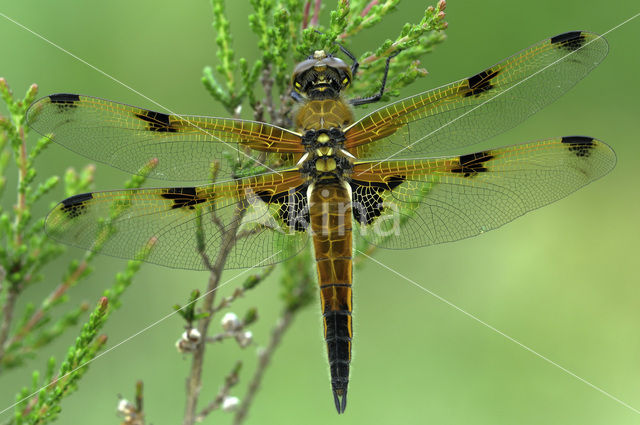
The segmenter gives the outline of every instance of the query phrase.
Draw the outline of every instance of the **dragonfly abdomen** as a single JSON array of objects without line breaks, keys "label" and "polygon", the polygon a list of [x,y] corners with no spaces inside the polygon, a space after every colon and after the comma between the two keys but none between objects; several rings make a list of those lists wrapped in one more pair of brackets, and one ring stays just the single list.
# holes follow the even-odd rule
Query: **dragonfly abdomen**
[{"label": "dragonfly abdomen", "polygon": [[310,186],[309,199],[310,216],[320,290],[324,329],[324,335],[327,346],[330,367],[332,388],[336,407],[339,413],[345,412],[346,404],[346,397],[349,378],[349,368],[351,357],[351,342],[353,334],[352,323],[352,224],[351,220],[352,210],[350,189],[345,183],[337,181],[329,184],[315,184]]}]

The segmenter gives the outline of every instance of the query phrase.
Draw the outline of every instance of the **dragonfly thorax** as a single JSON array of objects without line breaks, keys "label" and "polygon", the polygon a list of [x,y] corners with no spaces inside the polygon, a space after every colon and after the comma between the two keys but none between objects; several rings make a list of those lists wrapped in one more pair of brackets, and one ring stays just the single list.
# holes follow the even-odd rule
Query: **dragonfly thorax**
[{"label": "dragonfly thorax", "polygon": [[[337,180],[343,180],[352,173],[353,165],[349,157],[338,151],[328,148],[329,150],[325,151],[320,149],[307,157],[300,167],[300,172],[309,180],[318,182],[329,179],[333,181]],[[331,152],[329,154],[323,154]]]},{"label": "dragonfly thorax", "polygon": [[342,130],[335,128],[330,129],[312,130],[306,131],[303,135],[302,142],[307,152],[300,161],[299,165],[301,173],[310,179],[321,180],[329,178],[333,179],[337,178],[342,179],[346,174],[350,174],[353,166],[354,157],[342,148],[345,138]]},{"label": "dragonfly thorax", "polygon": [[302,144],[307,152],[312,152],[320,148],[342,148],[346,139],[342,130],[338,128],[333,127],[328,129],[310,130],[305,131],[302,137]]}]

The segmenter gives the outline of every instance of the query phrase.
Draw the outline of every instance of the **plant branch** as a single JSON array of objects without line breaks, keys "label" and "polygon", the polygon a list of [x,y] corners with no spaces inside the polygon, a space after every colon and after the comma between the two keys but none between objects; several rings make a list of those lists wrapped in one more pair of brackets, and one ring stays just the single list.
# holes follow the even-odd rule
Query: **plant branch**
[{"label": "plant branch", "polygon": [[238,230],[245,210],[238,204],[232,220],[232,224],[223,235],[222,242],[215,263],[212,264],[210,259],[205,251],[204,244],[200,244],[200,253],[204,263],[210,272],[206,295],[203,300],[204,312],[209,314],[199,320],[198,329],[203,338],[194,351],[190,373],[187,379],[186,388],[187,395],[183,425],[192,425],[196,418],[196,414],[197,404],[201,388],[202,371],[206,346],[205,341],[210,323],[213,317],[215,299],[218,285],[228,255],[231,251],[235,244]]},{"label": "plant branch", "polygon": [[247,393],[234,417],[233,425],[237,425],[242,424],[246,418],[248,411],[259,388],[265,371],[268,366],[275,351],[281,341],[283,336],[292,323],[296,310],[292,310],[286,309],[284,313],[277,323],[272,332],[268,347],[259,353],[258,365],[250,382]]},{"label": "plant branch", "polygon": [[301,28],[303,30],[307,28],[309,23],[309,16],[311,4],[311,0],[307,0],[305,4],[303,14],[303,18]]},{"label": "plant branch", "polygon": [[[8,290],[7,298],[6,298],[2,313],[2,324],[0,330],[0,372],[2,369],[2,361],[4,357],[7,339],[9,334],[10,326],[13,316],[13,312],[18,294],[18,291],[11,286]],[[4,276],[0,276],[1,277],[0,282],[4,279]]]},{"label": "plant branch", "polygon": [[230,296],[223,298],[213,310],[213,313],[216,313],[223,309],[227,307],[237,299],[245,294],[247,291],[252,289],[259,283],[271,274],[275,267],[275,265],[270,265],[265,267],[264,267],[262,271],[247,278],[241,287],[236,288]]},{"label": "plant branch", "polygon": [[313,27],[317,27],[319,22],[319,17],[321,9],[322,4],[322,0],[315,0],[313,16],[310,22],[310,26]]},{"label": "plant branch", "polygon": [[22,237],[23,237],[21,229],[24,215],[26,210],[26,188],[25,181],[27,177],[27,157],[25,136],[24,131],[24,127],[20,125],[18,132],[21,142],[19,152],[19,157],[17,161],[19,181],[18,182],[18,197],[16,207],[15,227],[16,231],[15,235],[16,239],[15,243],[18,248],[22,243]]},{"label": "plant branch", "polygon": [[235,386],[239,381],[239,372],[243,362],[238,361],[230,373],[225,379],[225,383],[216,396],[213,401],[208,404],[205,408],[200,411],[196,418],[196,422],[200,422],[213,411],[218,409],[222,406],[224,401],[229,395],[231,388]]},{"label": "plant branch", "polygon": [[266,108],[266,110],[271,120],[276,121],[275,110],[273,102],[272,94],[272,90],[274,81],[271,75],[271,65],[267,65],[267,66],[264,70],[260,79],[264,89],[264,93],[265,97],[263,102]]},{"label": "plant branch", "polygon": [[42,319],[45,315],[45,308],[53,304],[57,300],[63,296],[67,290],[71,287],[80,279],[87,269],[88,263],[86,259],[81,262],[69,276],[52,291],[42,303],[40,308],[34,312],[30,318],[15,334],[8,343],[7,345],[13,345],[21,341]]}]

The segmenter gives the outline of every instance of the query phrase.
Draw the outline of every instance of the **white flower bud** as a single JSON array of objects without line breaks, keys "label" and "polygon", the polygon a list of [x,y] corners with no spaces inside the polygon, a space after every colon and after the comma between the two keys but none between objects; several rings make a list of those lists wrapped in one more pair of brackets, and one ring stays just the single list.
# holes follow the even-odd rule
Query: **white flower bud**
[{"label": "white flower bud", "polygon": [[221,322],[222,322],[222,326],[225,331],[230,332],[231,332],[239,328],[241,324],[236,314],[229,312],[224,315]]},{"label": "white flower bud", "polygon": [[244,331],[246,332],[239,333],[236,337],[236,339],[239,344],[242,348],[244,348],[251,344],[252,340],[252,332],[250,331]]},{"label": "white flower bud", "polygon": [[184,340],[181,338],[176,341],[175,346],[178,352],[183,353],[189,352],[188,351],[186,346],[185,348]]},{"label": "white flower bud", "polygon": [[201,339],[201,335],[197,328],[190,328],[189,330],[184,333],[183,334],[183,339],[185,339],[193,343],[199,343]]},{"label": "white flower bud", "polygon": [[233,396],[228,396],[224,398],[222,405],[222,410],[226,412],[231,412],[235,410],[236,410],[239,405],[240,402],[238,398]]},{"label": "white flower bud", "polygon": [[198,344],[201,340],[201,334],[196,328],[192,328],[182,333],[181,337],[175,344],[177,350],[181,353],[189,353],[195,351]]},{"label": "white flower bud", "polygon": [[133,413],[135,413],[135,408],[132,403],[131,403],[127,400],[123,398],[118,402],[117,411],[120,413],[124,415],[129,415]]}]

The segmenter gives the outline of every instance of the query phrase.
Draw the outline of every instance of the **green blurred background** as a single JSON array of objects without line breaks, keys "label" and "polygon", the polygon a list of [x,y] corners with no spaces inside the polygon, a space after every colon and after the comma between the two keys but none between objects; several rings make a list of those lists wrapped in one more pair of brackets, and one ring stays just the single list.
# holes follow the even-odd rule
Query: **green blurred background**
[{"label": "green blurred background", "polygon": [[[532,213],[500,229],[474,239],[410,251],[377,251],[376,258],[480,319],[635,408],[640,410],[640,296],[638,270],[640,155],[639,56],[640,18],[608,34],[610,56],[571,92],[523,124],[491,141],[492,147],[549,137],[578,134],[597,137],[611,144],[619,158],[613,173],[563,200]],[[318,304],[300,314],[274,357],[247,423],[254,424],[398,423],[421,424],[640,424],[639,414],[370,261],[355,276],[355,333],[353,370],[346,415],[337,418],[332,400]],[[0,11],[176,112],[225,116],[224,110],[212,101],[199,82],[203,66],[216,64],[210,4],[203,0],[186,2],[113,0],[108,2],[45,1],[1,2]],[[589,30],[602,34],[639,11],[633,2],[544,0],[525,2],[452,0],[447,5],[448,41],[422,61],[431,74],[410,89],[414,93],[476,73],[515,52],[549,36],[571,30]],[[182,321],[174,316],[95,361],[77,393],[64,402],[60,423],[116,424],[117,393],[132,399],[135,380],[144,379],[147,421],[156,424],[181,423],[184,404],[184,382],[191,362],[172,346],[182,331]],[[39,83],[41,95],[59,92],[88,94],[151,108],[151,103],[0,17],[0,74],[21,94],[31,82]],[[111,346],[170,312],[173,304],[184,301],[191,288],[206,288],[207,273],[177,271],[147,264],[123,300],[124,304],[106,327]],[[277,276],[273,276],[231,309],[239,314],[255,304],[261,317],[253,328],[256,344],[242,351],[232,342],[209,347],[206,360],[201,400],[211,401],[236,358],[245,360],[240,383],[232,393],[241,399],[255,364],[257,346],[264,345],[281,308]],[[352,46],[354,52],[370,51],[407,21],[417,22],[428,2],[405,0],[384,25],[358,35]],[[49,355],[62,358],[73,337],[72,333],[21,369],[7,372],[0,382],[0,409],[13,402],[17,388],[30,383],[30,370],[43,368]],[[73,291],[72,302],[95,301],[125,262],[101,256],[96,265],[98,272]],[[257,42],[247,25],[248,0],[236,0],[227,5],[238,55],[255,55]],[[68,166],[82,167],[86,159],[53,145],[38,164],[41,175],[60,174]],[[100,165],[95,188],[119,189],[127,175]],[[38,300],[60,280],[62,269],[50,269],[46,281],[27,293],[21,301]],[[232,416],[218,411],[206,423],[230,423]],[[221,289],[221,295],[229,294],[239,279]],[[69,248],[69,258],[79,257],[81,251]]]}]

